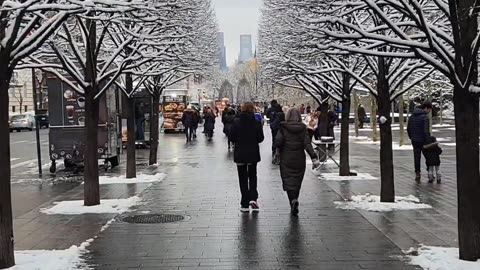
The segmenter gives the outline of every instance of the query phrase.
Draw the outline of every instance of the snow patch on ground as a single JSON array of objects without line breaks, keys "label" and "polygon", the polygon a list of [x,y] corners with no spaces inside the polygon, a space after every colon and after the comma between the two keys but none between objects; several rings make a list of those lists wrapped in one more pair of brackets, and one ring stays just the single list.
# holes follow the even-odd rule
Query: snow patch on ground
[{"label": "snow patch on ground", "polygon": [[40,212],[45,214],[52,215],[58,214],[61,215],[77,215],[90,213],[97,214],[105,214],[110,213],[115,214],[119,214],[130,211],[131,207],[141,204],[141,198],[135,196],[125,199],[111,199],[101,200],[101,204],[96,206],[84,206],[84,200],[74,201],[68,201],[54,202],[54,206],[50,208],[44,208],[40,209]]},{"label": "snow patch on ground", "polygon": [[422,204],[418,198],[412,195],[404,197],[396,196],[395,199],[395,203],[386,203],[380,202],[380,196],[372,195],[367,193],[366,195],[360,195],[352,196],[350,200],[340,201],[335,202],[338,208],[343,209],[351,210],[352,209],[360,209],[369,211],[374,212],[384,212],[398,210],[404,210],[425,209],[432,208],[432,206],[426,204]]},{"label": "snow patch on ground", "polygon": [[371,139],[367,136],[357,136],[359,137],[354,136],[350,136],[350,139],[360,141],[366,141]]},{"label": "snow patch on ground", "polygon": [[476,270],[480,269],[480,261],[474,262],[464,261],[459,259],[459,248],[446,247],[422,246],[417,250],[411,249],[405,253],[407,254],[418,253],[418,256],[410,255],[406,256],[410,259],[410,264],[415,265],[420,265],[423,269],[438,270]]},{"label": "snow patch on ground", "polygon": [[158,173],[153,175],[142,174],[137,176],[137,178],[128,179],[124,176],[110,177],[106,176],[102,176],[98,179],[101,185],[110,184],[130,184],[147,183],[160,182],[165,179],[166,175],[166,174],[162,173]]},{"label": "snow patch on ground", "polygon": [[[412,145],[404,145],[400,146],[399,143],[395,142],[393,142],[392,145],[392,149],[395,150],[413,150],[413,149]],[[367,145],[380,145],[380,141],[373,141],[369,139],[367,140],[360,140],[355,142],[356,144]]]},{"label": "snow patch on ground", "polygon": [[450,128],[454,127],[454,125],[448,124],[435,124],[431,126],[434,128]]},{"label": "snow patch on ground", "polygon": [[442,143],[441,145],[447,146],[456,147],[456,143],[454,142],[452,143]]},{"label": "snow patch on ground", "polygon": [[88,252],[87,248],[94,239],[89,239],[78,247],[74,245],[68,249],[64,250],[37,250],[15,251],[16,266],[9,268],[9,270],[62,270],[91,269],[81,257]]},{"label": "snow patch on ground", "polygon": [[116,221],[115,220],[114,218],[110,220],[103,226],[102,227],[100,230],[100,232],[102,232],[109,228],[112,223]]},{"label": "snow patch on ground", "polygon": [[451,137],[447,137],[445,138],[436,138],[438,142],[447,142],[452,141],[452,138]]},{"label": "snow patch on ground", "polygon": [[378,180],[378,178],[371,175],[367,173],[358,173],[357,176],[341,176],[340,177],[338,173],[322,173],[319,175],[319,179],[327,181],[353,181],[372,180]]}]

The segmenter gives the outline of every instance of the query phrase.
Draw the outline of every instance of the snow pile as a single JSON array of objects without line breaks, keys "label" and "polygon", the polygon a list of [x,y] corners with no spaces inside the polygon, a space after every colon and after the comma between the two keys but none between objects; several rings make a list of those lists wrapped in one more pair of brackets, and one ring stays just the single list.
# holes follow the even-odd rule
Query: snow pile
[{"label": "snow pile", "polygon": [[449,124],[448,124],[435,124],[431,126],[434,128],[451,128],[456,126]]},{"label": "snow pile", "polygon": [[404,145],[400,146],[400,144],[395,142],[392,145],[392,149],[395,150],[413,150],[413,146],[411,145]]},{"label": "snow pile", "polygon": [[378,178],[371,175],[367,173],[359,173],[355,176],[341,176],[340,177],[338,173],[323,173],[319,175],[319,179],[329,181],[353,181],[372,180],[377,180]]},{"label": "snow pile", "polygon": [[9,270],[63,270],[86,269],[91,269],[81,257],[88,252],[87,248],[94,239],[89,239],[78,247],[74,245],[68,249],[64,250],[37,250],[15,251],[16,266],[9,268]]},{"label": "snow pile", "polygon": [[40,209],[40,212],[50,215],[58,214],[63,215],[75,215],[91,213],[96,214],[106,214],[110,213],[115,214],[119,214],[130,211],[131,207],[141,204],[141,200],[138,196],[134,196],[126,199],[111,199],[101,200],[101,204],[96,206],[84,206],[84,201],[70,201],[54,202],[54,206],[50,208],[44,208]]},{"label": "snow pile", "polygon": [[432,206],[425,204],[420,203],[419,199],[412,195],[404,197],[396,196],[395,199],[395,203],[386,203],[380,202],[380,196],[372,195],[367,193],[366,195],[360,195],[352,196],[351,200],[346,200],[342,202],[335,202],[338,208],[343,209],[360,209],[375,212],[384,212],[396,210],[404,210],[425,209],[432,208]]},{"label": "snow pile", "polygon": [[[419,254],[415,256],[411,255],[406,256],[410,259],[410,264],[414,265],[418,265],[425,269],[440,270],[476,270],[480,269],[480,261],[474,262],[464,261],[459,259],[459,248],[445,247],[421,246],[415,253]],[[408,255],[413,253],[412,249],[406,252]]]},{"label": "snow pile", "polygon": [[147,183],[160,182],[165,179],[166,175],[166,174],[162,173],[158,173],[153,175],[142,174],[137,176],[137,178],[128,179],[124,176],[112,177],[104,176],[99,177],[99,181],[101,185],[110,184],[130,184]]},{"label": "snow pile", "polygon": [[369,140],[371,139],[367,136],[357,136],[359,137],[354,136],[350,136],[350,139],[354,140],[363,141]]}]

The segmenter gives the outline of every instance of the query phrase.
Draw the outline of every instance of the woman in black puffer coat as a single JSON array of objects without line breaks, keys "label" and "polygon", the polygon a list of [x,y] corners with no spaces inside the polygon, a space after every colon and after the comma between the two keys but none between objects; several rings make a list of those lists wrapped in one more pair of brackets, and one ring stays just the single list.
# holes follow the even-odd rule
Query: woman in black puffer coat
[{"label": "woman in black puffer coat", "polygon": [[285,117],[286,121],[282,123],[281,128],[275,138],[275,147],[280,149],[280,171],[283,184],[283,188],[287,193],[290,202],[292,215],[297,215],[299,203],[298,200],[301,187],[306,169],[306,157],[305,152],[306,150],[313,162],[315,167],[319,167],[317,156],[312,146],[310,138],[308,134],[306,125],[304,124],[299,110],[295,108],[290,108]]},{"label": "woman in black puffer coat", "polygon": [[241,202],[241,212],[249,212],[249,205],[253,211],[258,211],[259,207],[257,202],[258,198],[257,183],[257,163],[261,160],[259,147],[259,143],[263,142],[264,139],[263,128],[260,122],[256,121],[254,115],[255,108],[252,102],[247,102],[242,105],[241,112],[238,118],[236,118],[230,130],[229,137],[230,141],[235,144],[234,155],[234,162],[236,163],[239,177],[240,189],[242,195]]}]

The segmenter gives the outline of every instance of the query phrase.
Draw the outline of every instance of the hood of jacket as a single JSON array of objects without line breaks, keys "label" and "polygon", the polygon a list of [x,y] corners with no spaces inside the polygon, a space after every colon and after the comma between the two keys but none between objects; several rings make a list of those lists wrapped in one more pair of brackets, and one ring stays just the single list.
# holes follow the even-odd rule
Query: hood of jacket
[{"label": "hood of jacket", "polygon": [[415,108],[413,112],[413,115],[419,116],[418,115],[426,114],[426,112],[420,108]]},{"label": "hood of jacket", "polygon": [[302,122],[282,122],[282,127],[286,129],[289,132],[295,134],[303,132],[306,130],[306,125]]}]

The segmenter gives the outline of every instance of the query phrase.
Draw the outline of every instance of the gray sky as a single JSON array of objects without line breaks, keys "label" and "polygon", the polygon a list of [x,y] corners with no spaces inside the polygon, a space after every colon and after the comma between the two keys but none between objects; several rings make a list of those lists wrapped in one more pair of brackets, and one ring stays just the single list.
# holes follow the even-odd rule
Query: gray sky
[{"label": "gray sky", "polygon": [[213,5],[215,6],[216,14],[220,30],[225,33],[225,44],[227,51],[227,65],[232,65],[238,57],[240,44],[240,34],[251,34],[254,38],[253,42],[255,47],[259,19],[260,17],[260,9],[262,0],[212,0]]}]

